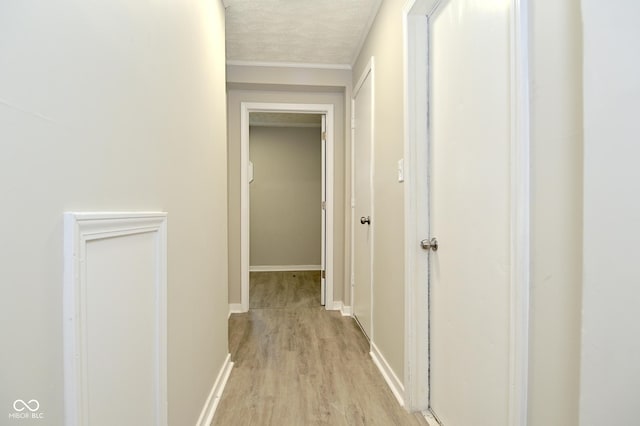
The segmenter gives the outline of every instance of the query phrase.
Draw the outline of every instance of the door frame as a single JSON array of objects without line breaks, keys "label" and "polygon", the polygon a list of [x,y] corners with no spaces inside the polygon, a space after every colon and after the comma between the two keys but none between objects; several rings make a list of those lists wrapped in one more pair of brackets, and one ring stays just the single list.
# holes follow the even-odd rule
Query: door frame
[{"label": "door frame", "polygon": [[[405,318],[405,406],[412,411],[423,411],[431,424],[438,424],[429,411],[429,288],[428,271],[429,253],[419,247],[420,240],[429,237],[429,184],[428,179],[429,125],[428,121],[429,93],[428,81],[429,63],[428,38],[430,17],[446,0],[408,0],[403,10],[404,56],[405,146]],[[509,425],[525,426],[527,422],[529,348],[530,234],[530,136],[528,0],[511,0],[510,38],[511,95],[511,177],[510,188],[511,202],[510,283]]]},{"label": "door frame", "polygon": [[374,341],[374,329],[373,312],[374,302],[373,298],[374,278],[374,253],[375,231],[374,192],[373,179],[375,175],[375,64],[375,58],[372,56],[364,69],[353,90],[351,98],[351,181],[351,224],[350,265],[351,275],[350,279],[351,283],[350,297],[351,303],[351,313],[360,327],[361,326],[355,315],[355,228],[360,223],[356,221],[355,210],[355,111],[355,100],[367,77],[370,76],[371,80],[371,119],[370,162],[369,190],[370,192],[370,217],[373,219],[370,225],[370,271],[371,299],[370,303],[371,311],[370,325],[371,327],[369,340],[372,345]]},{"label": "door frame", "polygon": [[330,104],[261,103],[255,102],[241,102],[241,164],[240,168],[241,202],[240,234],[241,242],[241,312],[249,312],[250,227],[249,152],[249,113],[255,112],[293,113],[312,114],[324,114],[326,118],[326,161],[325,184],[326,195],[325,212],[326,222],[324,239],[325,243],[325,310],[336,310],[333,294],[334,270],[333,266],[334,240],[334,119],[334,106]]}]

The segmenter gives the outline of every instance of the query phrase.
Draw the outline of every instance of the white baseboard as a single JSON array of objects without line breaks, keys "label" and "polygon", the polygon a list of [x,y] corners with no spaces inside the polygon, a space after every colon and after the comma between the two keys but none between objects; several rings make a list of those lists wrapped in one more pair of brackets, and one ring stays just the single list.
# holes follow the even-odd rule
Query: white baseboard
[{"label": "white baseboard", "polygon": [[353,311],[352,306],[342,305],[340,310],[343,316],[353,317]]},{"label": "white baseboard", "polygon": [[231,314],[238,313],[242,313],[246,312],[242,309],[242,304],[240,303],[230,303],[229,306],[229,312],[228,316],[230,317]]},{"label": "white baseboard", "polygon": [[404,407],[404,401],[403,397],[404,393],[404,387],[402,383],[395,374],[375,344],[371,341],[371,348],[370,355],[375,363],[392,392],[398,401],[400,405]]},{"label": "white baseboard", "polygon": [[211,391],[207,399],[197,422],[195,426],[210,426],[214,416],[217,407],[222,395],[225,386],[233,368],[233,362],[230,361],[230,354],[228,354],[224,362],[214,383]]},{"label": "white baseboard", "polygon": [[275,271],[273,272],[282,271],[286,271],[284,272],[293,271],[318,271],[322,270],[321,265],[255,265],[250,267],[250,272],[268,272]]},{"label": "white baseboard", "polygon": [[343,301],[335,301],[333,305],[334,310],[338,310],[340,311],[342,316],[346,316],[351,317],[352,315],[352,307],[350,306],[344,305]]},{"label": "white baseboard", "polygon": [[441,423],[437,420],[433,414],[428,411],[423,411],[422,414],[426,421],[428,425],[429,426],[441,426]]},{"label": "white baseboard", "polygon": [[325,309],[331,311],[340,311],[341,309],[341,303],[343,302],[337,301],[332,302],[326,301],[325,302]]}]

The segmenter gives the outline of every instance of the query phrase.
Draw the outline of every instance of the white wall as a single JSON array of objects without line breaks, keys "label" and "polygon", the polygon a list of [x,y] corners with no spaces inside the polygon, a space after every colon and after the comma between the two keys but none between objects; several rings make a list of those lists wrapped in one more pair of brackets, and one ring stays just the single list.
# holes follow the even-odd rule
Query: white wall
[{"label": "white wall", "polygon": [[274,266],[321,265],[321,220],[322,180],[321,127],[273,127],[251,126],[250,131],[250,159],[254,166],[254,179],[250,186],[250,266]]},{"label": "white wall", "polygon": [[37,399],[46,419],[32,424],[62,425],[63,419],[62,314],[63,244],[63,211],[114,211],[159,210],[168,212],[168,387],[170,425],[194,424],[227,353],[227,288],[226,117],[224,51],[224,10],[220,1],[188,0],[177,2],[133,2],[126,0],[97,0],[89,2],[20,0],[0,3],[0,230],[0,415],[4,417],[15,399]]},{"label": "white wall", "polygon": [[531,241],[531,280],[529,400],[529,425],[560,426],[577,425],[578,413],[582,248],[582,57],[581,21],[579,0],[561,1],[530,1],[531,139]]},{"label": "white wall", "polygon": [[342,69],[295,67],[252,66],[247,65],[228,65],[227,70],[227,81],[231,89],[238,90],[247,89],[250,84],[256,90],[314,91],[325,92],[335,91],[342,92],[346,89],[350,92],[351,82],[351,70]]},{"label": "white wall", "polygon": [[638,52],[640,4],[630,0],[618,0],[604,4],[593,0],[582,0],[584,39],[584,271],[582,322],[582,345],[580,395],[580,425],[638,425],[637,407],[640,382],[640,322],[638,313],[640,304],[640,270],[638,266],[638,244],[640,237],[640,171],[637,164],[640,153],[640,122],[638,115],[640,100],[640,56]]}]

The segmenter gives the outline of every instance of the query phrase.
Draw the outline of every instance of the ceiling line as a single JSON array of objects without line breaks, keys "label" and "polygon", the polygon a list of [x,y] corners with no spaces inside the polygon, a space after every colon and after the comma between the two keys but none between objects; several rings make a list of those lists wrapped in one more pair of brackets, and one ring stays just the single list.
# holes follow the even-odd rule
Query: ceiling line
[{"label": "ceiling line", "polygon": [[368,37],[374,22],[380,9],[383,0],[376,0],[376,3],[372,9],[372,13],[369,18],[362,34],[359,42],[356,49],[350,65],[350,69],[354,68],[359,57],[361,53],[365,43]]},{"label": "ceiling line", "polygon": [[350,64],[333,64],[311,63],[287,62],[273,62],[257,61],[235,60],[227,60],[226,65],[237,66],[269,67],[292,68],[326,69],[343,70],[351,70],[352,68]]}]

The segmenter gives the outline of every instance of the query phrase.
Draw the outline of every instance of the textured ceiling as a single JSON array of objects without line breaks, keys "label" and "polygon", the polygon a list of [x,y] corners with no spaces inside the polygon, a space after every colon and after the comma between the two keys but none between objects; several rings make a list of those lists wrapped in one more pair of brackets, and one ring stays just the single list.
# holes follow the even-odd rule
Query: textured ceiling
[{"label": "textured ceiling", "polygon": [[227,60],[269,62],[289,62],[318,64],[351,65],[382,0],[224,0],[226,11]]}]

